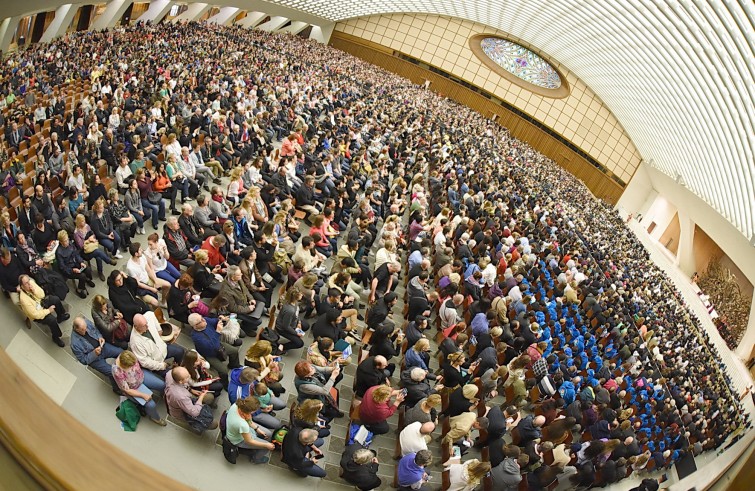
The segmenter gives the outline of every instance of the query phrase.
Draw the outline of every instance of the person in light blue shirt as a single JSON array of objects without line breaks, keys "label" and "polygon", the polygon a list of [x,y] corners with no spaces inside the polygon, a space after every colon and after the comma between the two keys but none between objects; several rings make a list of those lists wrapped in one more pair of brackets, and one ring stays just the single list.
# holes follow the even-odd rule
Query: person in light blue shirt
[{"label": "person in light blue shirt", "polygon": [[252,456],[252,462],[256,464],[263,464],[269,462],[269,451],[274,450],[276,446],[272,443],[267,441],[260,436],[264,434],[264,429],[259,425],[252,421],[252,415],[259,407],[259,403],[255,397],[239,399],[228,409],[226,419],[226,437],[231,444],[243,449],[251,450]]},{"label": "person in light blue shirt", "polygon": [[416,249],[409,255],[408,262],[409,270],[410,270],[417,265],[421,263],[423,259],[423,255],[421,250],[420,249]]}]

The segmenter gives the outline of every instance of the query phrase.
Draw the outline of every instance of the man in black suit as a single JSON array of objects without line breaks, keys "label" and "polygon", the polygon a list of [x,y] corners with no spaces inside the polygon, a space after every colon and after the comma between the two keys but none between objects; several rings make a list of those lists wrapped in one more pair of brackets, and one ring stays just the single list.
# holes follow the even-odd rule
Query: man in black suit
[{"label": "man in black suit", "polygon": [[32,202],[31,196],[25,196],[21,204],[17,209],[17,215],[20,231],[29,236],[35,227],[34,218],[39,212]]},{"label": "man in black suit", "polygon": [[107,129],[103,138],[100,145],[100,153],[102,158],[107,162],[108,166],[112,169],[116,169],[117,165],[115,158],[114,141],[112,130]]},{"label": "man in black suit", "polygon": [[26,137],[26,132],[27,130],[25,126],[21,126],[19,127],[18,123],[14,121],[11,126],[6,138],[10,147],[18,151],[20,144]]}]

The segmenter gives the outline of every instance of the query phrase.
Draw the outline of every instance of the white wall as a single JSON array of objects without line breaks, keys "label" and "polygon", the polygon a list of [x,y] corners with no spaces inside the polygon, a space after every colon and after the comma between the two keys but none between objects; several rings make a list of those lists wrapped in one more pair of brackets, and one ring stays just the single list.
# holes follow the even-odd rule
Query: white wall
[{"label": "white wall", "polygon": [[655,240],[659,240],[668,227],[677,211],[677,207],[666,199],[662,194],[657,194],[652,204],[646,213],[642,218],[641,223],[647,229],[651,224],[651,222],[655,222],[656,226],[650,234]]},{"label": "white wall", "polygon": [[[696,195],[664,173],[642,162],[635,177],[630,183],[616,206],[627,213],[643,213],[641,224],[646,228],[653,220],[658,225],[651,235],[657,240],[662,234],[676,211],[680,210],[714,240],[721,249],[740,270],[751,284],[755,284],[755,247],[729,221]],[[737,355],[741,357],[748,356],[755,342],[755,298],[753,304],[747,330],[737,350]],[[652,205],[644,213],[642,209],[647,206],[648,201],[652,201]]]}]

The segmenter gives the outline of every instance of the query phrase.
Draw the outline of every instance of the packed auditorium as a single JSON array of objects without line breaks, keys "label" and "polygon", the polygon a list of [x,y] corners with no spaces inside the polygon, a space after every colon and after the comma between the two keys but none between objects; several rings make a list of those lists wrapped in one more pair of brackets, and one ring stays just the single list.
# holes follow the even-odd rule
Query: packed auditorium
[{"label": "packed auditorium", "polygon": [[96,5],[10,0],[0,22],[1,312],[0,466],[7,489],[95,489],[146,486],[180,490],[262,485],[265,489],[477,491],[748,489],[755,475],[754,444],[755,282],[755,8],[749,1],[554,2],[466,0],[459,2],[391,1],[244,0],[217,5],[195,2],[114,0]]}]

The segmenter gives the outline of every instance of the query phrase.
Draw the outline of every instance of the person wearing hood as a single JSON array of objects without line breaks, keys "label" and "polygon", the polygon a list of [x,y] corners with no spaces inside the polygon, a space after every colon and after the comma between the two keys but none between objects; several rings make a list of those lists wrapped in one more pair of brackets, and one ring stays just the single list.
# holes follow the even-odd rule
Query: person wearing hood
[{"label": "person wearing hood", "polygon": [[526,465],[529,461],[527,454],[521,454],[519,447],[511,445],[504,447],[504,452],[505,458],[501,463],[491,469],[491,474],[494,488],[501,491],[513,491],[517,490],[522,479],[521,472],[521,466]]},{"label": "person wearing hood", "polygon": [[574,402],[576,398],[576,391],[574,382],[570,380],[565,380],[561,385],[558,390],[561,397],[564,401],[566,406],[568,406]]},{"label": "person wearing hood", "polygon": [[401,354],[401,348],[404,336],[404,332],[393,323],[390,319],[387,319],[375,328],[371,341],[370,354],[376,356],[384,356],[388,362],[387,369],[391,375],[394,371],[396,367],[395,363],[391,363],[390,361]]},{"label": "person wearing hood", "polygon": [[379,465],[376,451],[368,449],[357,443],[347,446],[340,460],[340,465],[343,472],[341,477],[347,482],[355,486],[362,491],[367,491],[380,488],[382,481],[377,475]]},{"label": "person wearing hood", "polygon": [[[430,267],[430,260],[425,259],[414,268],[414,274],[410,271],[408,279],[407,290],[407,294],[408,298],[419,297],[426,297],[426,290],[430,275],[429,271]],[[426,269],[422,267],[426,265]]]},{"label": "person wearing hood", "polygon": [[183,367],[176,367],[166,374],[165,400],[170,415],[179,420],[187,422],[193,431],[200,434],[207,430],[217,429],[219,424],[213,417],[213,410],[211,406],[214,402],[214,395],[206,390],[200,392],[189,388],[190,375],[187,369]]},{"label": "person wearing hood", "polygon": [[601,419],[594,424],[588,428],[593,439],[597,440],[610,438],[611,430],[609,422]]},{"label": "person wearing hood", "polygon": [[237,399],[245,399],[249,397],[253,387],[256,385],[259,372],[253,368],[247,367],[239,367],[231,370],[229,375],[228,392],[229,400],[233,405]]}]

